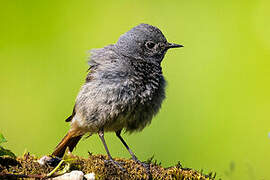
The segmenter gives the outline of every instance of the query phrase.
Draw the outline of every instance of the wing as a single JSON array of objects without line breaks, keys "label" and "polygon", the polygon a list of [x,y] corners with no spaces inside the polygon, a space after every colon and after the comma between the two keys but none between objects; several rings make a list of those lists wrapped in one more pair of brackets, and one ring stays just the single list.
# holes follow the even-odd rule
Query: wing
[{"label": "wing", "polygon": [[[92,81],[94,77],[93,75],[96,71],[99,65],[102,64],[109,62],[116,57],[115,56],[115,55],[111,49],[113,46],[114,45],[110,45],[103,48],[98,49],[94,49],[90,50],[90,54],[88,62],[89,66],[90,66],[87,71],[88,73],[85,80],[85,83],[88,83]],[[64,121],[69,122],[72,120],[76,113],[76,103],[73,108],[72,114]]]}]

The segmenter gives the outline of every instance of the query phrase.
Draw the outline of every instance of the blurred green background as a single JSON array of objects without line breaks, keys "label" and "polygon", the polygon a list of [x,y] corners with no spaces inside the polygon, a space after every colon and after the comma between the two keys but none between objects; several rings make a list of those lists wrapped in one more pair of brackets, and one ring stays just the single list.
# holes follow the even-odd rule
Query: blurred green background
[{"label": "blurred green background", "polygon": [[[270,87],[269,83],[270,71],[270,35],[269,10],[270,2],[266,0],[237,1],[233,0],[219,1],[208,0],[202,1],[164,1],[160,0],[136,1],[121,0],[117,1],[64,1],[2,0],[0,10],[0,113],[0,129],[9,142],[5,145],[19,155],[26,149],[32,153],[40,156],[51,152],[70,127],[64,121],[71,113],[77,93],[85,78],[87,67],[87,51],[92,48],[99,48],[116,41],[121,34],[142,22],[154,25],[161,29],[169,41],[184,44],[184,48],[169,51],[162,64],[168,84],[167,91],[167,98],[160,112],[155,118],[150,126],[140,133],[123,136],[140,159],[145,160],[153,155],[165,166],[173,165],[179,161],[185,166],[208,172],[212,171],[217,172],[217,176],[226,179],[270,179],[269,170],[269,161],[270,140],[267,135],[270,130],[269,112],[270,102]],[[88,139],[80,142],[74,153],[87,157],[87,151],[106,154],[96,134]],[[114,134],[110,133],[105,135],[113,157],[129,157],[128,153]]]}]

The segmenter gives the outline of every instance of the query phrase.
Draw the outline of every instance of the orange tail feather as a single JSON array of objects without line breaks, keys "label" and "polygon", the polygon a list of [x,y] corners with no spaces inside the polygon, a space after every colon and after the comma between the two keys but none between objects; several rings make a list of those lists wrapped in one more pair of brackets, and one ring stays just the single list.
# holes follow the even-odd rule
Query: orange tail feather
[{"label": "orange tail feather", "polygon": [[74,135],[74,133],[70,132],[68,132],[58,145],[56,147],[53,153],[51,154],[58,157],[63,157],[64,154],[67,147],[69,147],[69,149],[72,153],[72,151],[75,147],[79,141],[82,137],[82,135]]}]

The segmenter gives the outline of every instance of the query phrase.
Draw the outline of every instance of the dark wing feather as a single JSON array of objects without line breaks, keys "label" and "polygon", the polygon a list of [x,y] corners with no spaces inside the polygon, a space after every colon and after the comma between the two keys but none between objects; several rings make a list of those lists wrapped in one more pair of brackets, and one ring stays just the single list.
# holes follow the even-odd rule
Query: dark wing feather
[{"label": "dark wing feather", "polygon": [[72,115],[71,115],[64,121],[69,122],[70,122],[75,115],[76,113],[75,107],[76,105],[75,103],[73,110]]}]

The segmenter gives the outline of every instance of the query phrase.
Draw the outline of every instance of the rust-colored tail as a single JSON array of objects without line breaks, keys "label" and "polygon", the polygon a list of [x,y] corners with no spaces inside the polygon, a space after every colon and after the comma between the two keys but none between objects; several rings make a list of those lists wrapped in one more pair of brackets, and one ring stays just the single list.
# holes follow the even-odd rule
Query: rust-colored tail
[{"label": "rust-colored tail", "polygon": [[69,131],[57,146],[52,154],[53,155],[59,157],[63,157],[64,154],[67,147],[69,147],[69,149],[72,153],[72,151],[75,147],[79,141],[82,137],[82,135],[74,135],[74,133],[70,132]]}]

